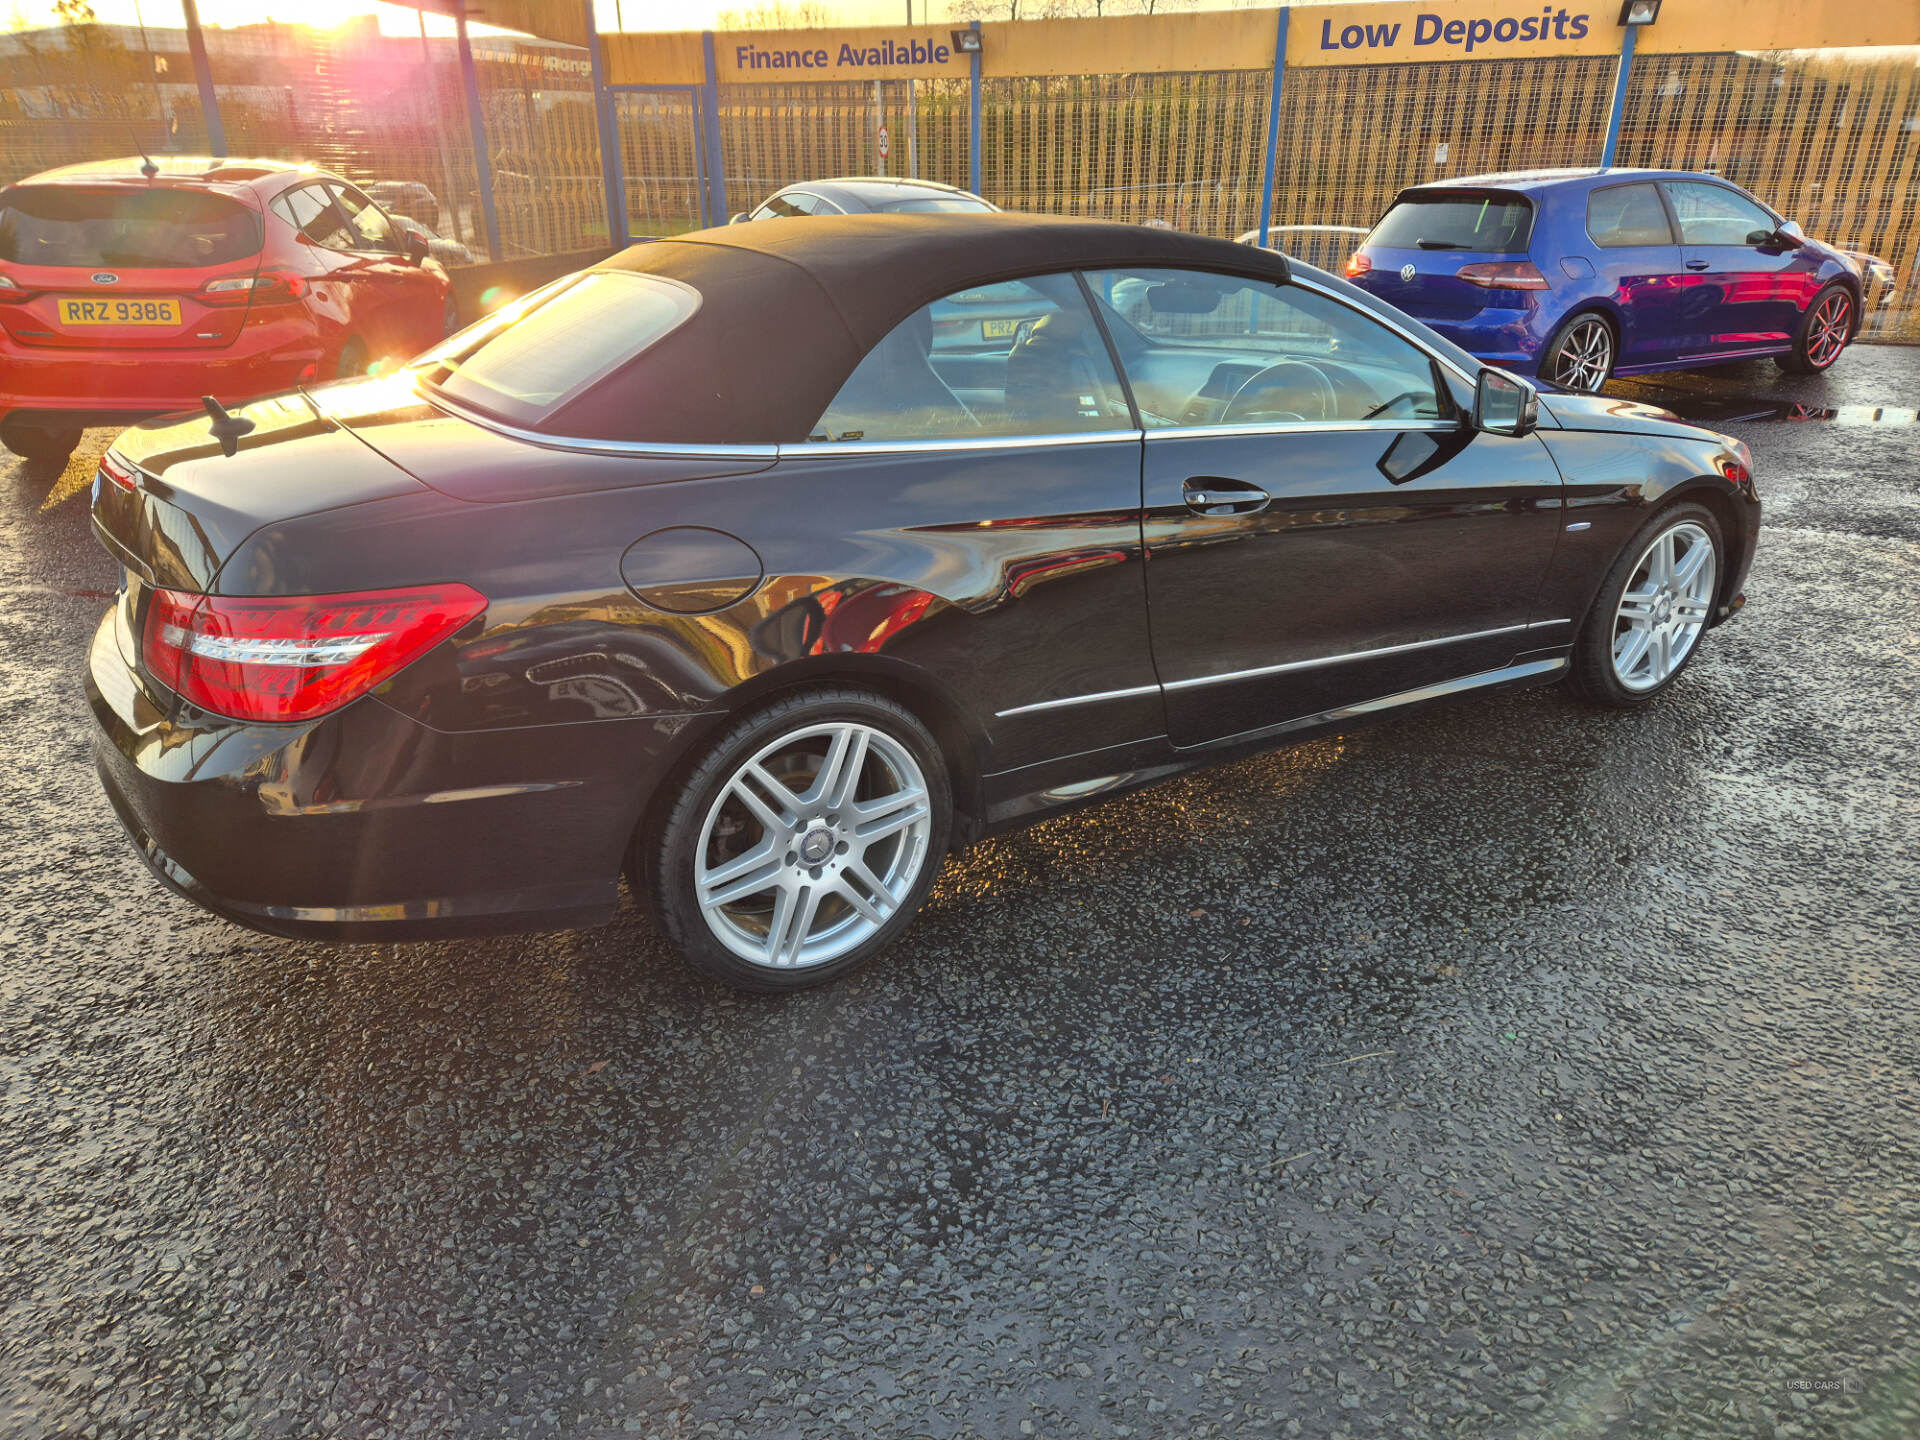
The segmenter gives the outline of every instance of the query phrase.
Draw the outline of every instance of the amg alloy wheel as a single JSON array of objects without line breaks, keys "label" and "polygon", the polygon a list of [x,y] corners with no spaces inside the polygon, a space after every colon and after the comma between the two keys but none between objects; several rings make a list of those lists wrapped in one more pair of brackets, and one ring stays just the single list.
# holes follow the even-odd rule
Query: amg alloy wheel
[{"label": "amg alloy wheel", "polygon": [[715,978],[749,989],[789,989],[824,981],[853,968],[892,940],[923,902],[945,853],[950,816],[946,773],[936,745],[914,718],[888,700],[854,691],[818,691],[787,698],[735,726],[717,743],[681,793],[649,871],[657,915],[696,967]]},{"label": "amg alloy wheel", "polygon": [[1676,673],[1693,649],[1710,616],[1718,577],[1718,564],[1714,541],[1700,525],[1688,521],[1662,531],[1641,555],[1615,610],[1612,662],[1616,678],[1628,691],[1652,691]]},{"label": "amg alloy wheel", "polygon": [[1576,318],[1550,345],[1542,373],[1554,384],[1571,391],[1591,394],[1601,392],[1609,378],[1614,362],[1613,332],[1605,320],[1596,315],[1583,315]]},{"label": "amg alloy wheel", "polygon": [[1643,704],[1668,687],[1693,656],[1714,611],[1722,569],[1722,543],[1718,521],[1705,506],[1688,502],[1669,507],[1652,517],[1620,553],[1606,577],[1574,647],[1572,680],[1576,689],[1598,703],[1625,709]]}]

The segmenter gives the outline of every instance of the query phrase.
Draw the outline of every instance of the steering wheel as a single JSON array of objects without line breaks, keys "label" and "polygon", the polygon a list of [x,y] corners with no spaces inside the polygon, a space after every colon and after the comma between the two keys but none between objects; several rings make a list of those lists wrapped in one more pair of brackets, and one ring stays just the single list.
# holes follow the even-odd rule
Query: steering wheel
[{"label": "steering wheel", "polygon": [[[1241,386],[1223,410],[1220,424],[1269,416],[1306,417],[1321,420],[1332,418],[1337,407],[1337,395],[1331,380],[1315,366],[1305,361],[1287,360],[1272,364],[1254,374]],[[1274,408],[1263,407],[1260,402],[1267,401],[1269,406],[1283,396],[1288,403]]]},{"label": "steering wheel", "polygon": [[1386,401],[1367,410],[1362,418],[1367,419],[1382,418],[1387,416],[1387,412],[1404,402],[1415,402],[1413,413],[1406,418],[1417,418],[1417,402],[1430,398],[1431,392],[1408,390],[1395,395]]}]

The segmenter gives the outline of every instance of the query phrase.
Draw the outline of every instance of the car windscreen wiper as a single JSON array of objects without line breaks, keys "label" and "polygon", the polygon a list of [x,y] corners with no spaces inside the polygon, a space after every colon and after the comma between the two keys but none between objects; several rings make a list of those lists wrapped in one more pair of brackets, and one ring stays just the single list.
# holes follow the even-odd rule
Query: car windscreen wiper
[{"label": "car windscreen wiper", "polygon": [[1464,244],[1450,241],[1420,239],[1416,241],[1416,246],[1424,250],[1465,250],[1471,247]]}]

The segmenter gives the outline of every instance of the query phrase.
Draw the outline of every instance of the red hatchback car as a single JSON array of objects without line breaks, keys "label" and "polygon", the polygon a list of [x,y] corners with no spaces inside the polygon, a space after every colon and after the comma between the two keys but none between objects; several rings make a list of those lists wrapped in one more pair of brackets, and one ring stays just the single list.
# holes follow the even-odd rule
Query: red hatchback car
[{"label": "red hatchback car", "polygon": [[27,458],[61,461],[74,450],[84,426],[118,424],[199,405],[202,395],[234,403],[318,380],[363,373],[384,357],[410,358],[456,328],[456,309],[448,274],[362,191],[333,175],[288,162],[170,157],[154,162],[136,158],[62,167],[0,189],[0,445]]}]

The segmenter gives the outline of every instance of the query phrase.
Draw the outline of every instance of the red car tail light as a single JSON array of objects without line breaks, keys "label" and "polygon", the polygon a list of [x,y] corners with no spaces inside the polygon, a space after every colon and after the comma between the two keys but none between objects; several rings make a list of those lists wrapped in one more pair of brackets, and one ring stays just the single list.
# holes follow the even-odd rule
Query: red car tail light
[{"label": "red car tail light", "polygon": [[13,279],[0,273],[0,303],[16,304],[23,303],[32,298],[33,293],[23,289]]},{"label": "red car tail light", "polygon": [[1347,278],[1352,279],[1369,272],[1373,268],[1370,258],[1361,253],[1356,251],[1345,261],[1344,272]]},{"label": "red car tail light", "polygon": [[1720,461],[1720,468],[1724,477],[1736,486],[1744,486],[1750,484],[1752,479],[1751,473],[1747,466],[1735,459],[1727,458]]},{"label": "red car tail light", "polygon": [[143,639],[143,658],[152,675],[191,703],[217,714],[248,721],[283,723],[316,719],[358,699],[445,640],[486,610],[487,599],[465,585],[451,584],[362,593],[278,598],[221,597],[158,589],[152,593]]},{"label": "red car tail light", "polygon": [[1475,262],[1461,267],[1456,271],[1456,278],[1471,284],[1494,289],[1544,290],[1551,288],[1549,283],[1536,266],[1527,261]]},{"label": "red car tail light", "polygon": [[138,470],[110,449],[102,456],[98,470],[109,482],[130,493],[138,489]]},{"label": "red car tail light", "polygon": [[201,302],[209,306],[270,305],[291,302],[306,292],[307,285],[303,277],[287,272],[264,270],[253,276],[231,276],[208,281],[197,294]]}]

